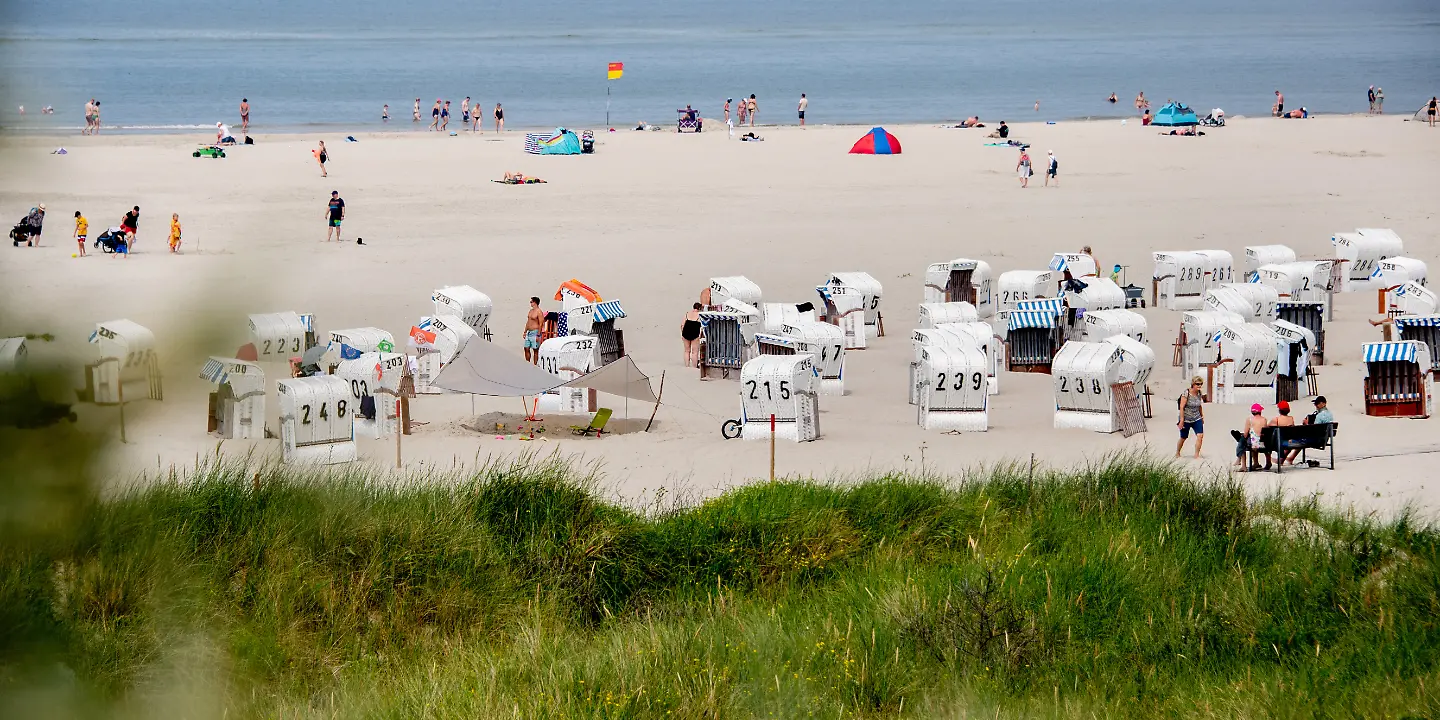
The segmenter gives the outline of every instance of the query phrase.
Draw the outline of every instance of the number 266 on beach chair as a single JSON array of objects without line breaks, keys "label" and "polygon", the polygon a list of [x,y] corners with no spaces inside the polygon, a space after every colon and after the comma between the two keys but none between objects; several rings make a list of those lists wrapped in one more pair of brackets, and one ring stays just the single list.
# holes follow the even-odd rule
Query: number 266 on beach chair
[{"label": "number 266 on beach chair", "polygon": [[598,437],[604,433],[604,429],[607,425],[613,411],[609,408],[600,408],[593,417],[588,426],[571,426],[571,430],[573,434],[581,436],[589,436],[593,434]]}]

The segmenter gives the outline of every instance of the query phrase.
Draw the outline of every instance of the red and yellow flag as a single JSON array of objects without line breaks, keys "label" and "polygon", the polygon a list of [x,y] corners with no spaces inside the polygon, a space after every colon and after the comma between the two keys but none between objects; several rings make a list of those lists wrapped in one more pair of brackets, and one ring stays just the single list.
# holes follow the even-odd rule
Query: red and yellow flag
[{"label": "red and yellow flag", "polygon": [[610,80],[620,79],[623,75],[623,63],[619,62],[612,62],[608,64],[607,79]]}]

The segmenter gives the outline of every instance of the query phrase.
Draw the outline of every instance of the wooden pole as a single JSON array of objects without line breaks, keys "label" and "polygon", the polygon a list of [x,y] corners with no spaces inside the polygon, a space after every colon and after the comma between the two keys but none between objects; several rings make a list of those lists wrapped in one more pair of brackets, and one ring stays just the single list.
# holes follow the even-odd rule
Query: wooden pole
[{"label": "wooden pole", "polygon": [[772,413],[770,416],[770,427],[771,431],[770,442],[770,479],[773,483],[775,479],[776,434],[776,416]]},{"label": "wooden pole", "polygon": [[119,403],[119,418],[121,439],[122,443],[127,443],[126,434],[124,408],[123,385],[123,381],[121,377],[123,368],[118,359],[116,359],[117,369],[117,374],[116,378]]},{"label": "wooden pole", "polygon": [[648,433],[657,413],[663,397],[663,393],[665,377],[665,373],[663,370],[660,382],[660,386],[655,407],[645,429]]},{"label": "wooden pole", "polygon": [[397,397],[396,404],[397,417],[396,438],[396,465],[397,469],[403,468],[402,459],[402,438],[404,434],[403,429],[403,420],[401,416],[401,398]]}]

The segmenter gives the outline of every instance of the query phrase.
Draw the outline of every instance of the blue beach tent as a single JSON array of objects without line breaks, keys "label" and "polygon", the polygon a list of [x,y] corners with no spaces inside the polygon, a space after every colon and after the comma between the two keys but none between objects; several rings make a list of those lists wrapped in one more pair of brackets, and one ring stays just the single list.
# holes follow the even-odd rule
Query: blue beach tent
[{"label": "blue beach tent", "polygon": [[1200,123],[1194,111],[1182,104],[1174,103],[1168,103],[1157,112],[1152,120],[1152,125],[1164,127],[1176,127],[1195,126]]},{"label": "blue beach tent", "polygon": [[582,144],[578,136],[573,132],[557,127],[556,134],[551,139],[539,142],[539,154],[577,155],[582,153]]}]

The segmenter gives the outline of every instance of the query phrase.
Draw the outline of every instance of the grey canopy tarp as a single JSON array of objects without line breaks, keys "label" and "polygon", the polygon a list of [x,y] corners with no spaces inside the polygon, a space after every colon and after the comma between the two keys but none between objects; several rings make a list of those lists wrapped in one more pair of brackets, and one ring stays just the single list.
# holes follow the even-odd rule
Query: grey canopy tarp
[{"label": "grey canopy tarp", "polygon": [[560,386],[592,389],[604,393],[650,403],[657,403],[658,399],[654,393],[648,378],[627,354],[611,363]]},{"label": "grey canopy tarp", "polygon": [[432,384],[447,390],[482,395],[505,397],[534,396],[561,387],[593,388],[597,391],[650,403],[658,402],[647,377],[627,355],[599,369],[567,382],[488,341],[472,340],[453,361],[443,368]]}]

